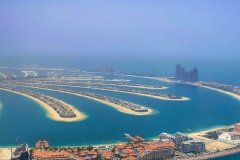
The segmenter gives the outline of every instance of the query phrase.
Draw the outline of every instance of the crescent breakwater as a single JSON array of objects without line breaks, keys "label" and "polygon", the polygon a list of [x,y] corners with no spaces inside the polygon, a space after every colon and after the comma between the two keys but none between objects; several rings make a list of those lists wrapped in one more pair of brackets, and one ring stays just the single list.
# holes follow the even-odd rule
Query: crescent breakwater
[{"label": "crescent breakwater", "polygon": [[[240,100],[240,88],[239,86],[235,86],[235,87],[232,85],[222,84],[214,82],[207,82],[203,81],[195,82],[188,82],[180,80],[174,80],[174,78],[170,77],[166,77],[160,76],[162,77],[154,76],[153,74],[153,76],[138,74],[132,74],[118,73],[113,75],[118,75],[134,77],[150,79],[162,81],[162,82],[173,83],[185,84],[197,86],[205,88],[212,90],[213,90],[229,95],[234,98]],[[104,74],[103,72],[102,74]]]},{"label": "crescent breakwater", "polygon": [[201,81],[193,83],[194,82],[188,82],[176,80],[171,79],[167,78],[159,78],[159,80],[166,82],[174,83],[185,84],[197,86],[205,88],[212,90],[213,90],[229,95],[234,98],[240,100],[240,87],[231,85],[217,83],[215,82],[207,82]]},{"label": "crescent breakwater", "polygon": [[36,88],[41,89],[54,91],[66,93],[91,99],[102,103],[115,108],[121,112],[134,115],[148,115],[153,113],[153,110],[149,108],[145,107],[132,103],[119,99],[114,98],[105,96],[104,95],[87,92],[82,92],[75,90],[71,90],[62,88],[58,88],[50,86],[38,85],[26,85],[15,84],[15,86],[19,86],[32,88]]},{"label": "crescent breakwater", "polygon": [[0,86],[0,89],[3,90],[19,94],[27,97],[37,102],[46,109],[48,113],[48,117],[54,120],[59,121],[71,122],[75,121],[79,121],[84,119],[87,117],[82,113],[80,112],[72,106],[62,101],[55,98],[38,93],[30,91],[24,90],[18,88],[14,88],[9,86]]}]

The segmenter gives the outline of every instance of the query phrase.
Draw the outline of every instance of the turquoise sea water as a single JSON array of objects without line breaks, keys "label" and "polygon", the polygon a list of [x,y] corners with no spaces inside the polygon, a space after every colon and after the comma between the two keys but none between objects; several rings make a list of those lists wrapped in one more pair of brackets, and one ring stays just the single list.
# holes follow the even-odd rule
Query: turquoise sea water
[{"label": "turquoise sea water", "polygon": [[[39,139],[45,139],[49,141],[51,146],[65,146],[86,145],[121,142],[126,140],[123,133],[128,133],[134,135],[139,135],[145,138],[156,138],[162,132],[174,133],[178,131],[184,132],[188,129],[195,131],[207,129],[219,126],[229,125],[240,121],[240,101],[237,100],[225,94],[199,87],[180,84],[166,83],[154,80],[125,76],[102,74],[98,74],[110,79],[114,78],[119,79],[131,79],[130,83],[137,83],[168,86],[167,90],[156,90],[162,93],[170,93],[191,98],[189,101],[169,101],[161,100],[129,94],[123,93],[90,89],[86,89],[74,88],[81,91],[90,91],[121,99],[142,105],[156,110],[156,114],[145,116],[135,116],[122,113],[111,107],[88,99],[72,95],[57,92],[26,88],[26,89],[40,92],[60,99],[74,106],[89,117],[83,121],[70,123],[54,121],[48,118],[44,109],[35,102],[27,98],[20,95],[0,90],[0,101],[2,104],[2,110],[0,110],[0,146],[14,146],[16,137],[20,135],[19,143],[27,142],[32,148]],[[210,77],[209,80],[213,79],[214,81],[219,82],[238,85],[240,78],[236,75],[233,79],[226,78],[218,81],[218,75],[214,78]],[[20,77],[24,75],[21,70],[7,69],[0,69],[0,70],[12,73]],[[231,159],[240,159],[240,154],[219,158],[220,160]],[[34,70],[40,75],[43,75],[50,71]],[[207,78],[206,74],[201,76]],[[174,75],[171,73],[169,76]],[[66,88],[74,89],[69,87]]]},{"label": "turquoise sea water", "polygon": [[239,160],[240,158],[240,154],[233,154],[235,155],[226,156],[218,158],[213,159],[215,160]]}]

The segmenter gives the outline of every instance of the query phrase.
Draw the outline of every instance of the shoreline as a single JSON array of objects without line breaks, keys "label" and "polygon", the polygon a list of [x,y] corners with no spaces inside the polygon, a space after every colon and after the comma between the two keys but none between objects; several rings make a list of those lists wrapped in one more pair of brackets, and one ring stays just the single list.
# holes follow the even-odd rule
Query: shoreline
[{"label": "shoreline", "polygon": [[29,76],[29,72],[30,72],[34,73],[34,77],[38,76],[38,74],[34,71],[20,71],[22,72],[26,75],[23,76],[25,77]]},{"label": "shoreline", "polygon": [[131,92],[121,91],[116,90],[104,89],[99,88],[85,87],[74,86],[62,85],[52,85],[55,86],[65,86],[75,88],[86,88],[90,89],[103,90],[115,92],[118,92],[130,94],[134,94],[136,95],[148,97],[162,100],[177,101],[184,101],[189,100],[191,99],[187,97],[183,97],[180,99],[174,99],[163,97],[150,95],[138,93]]},{"label": "shoreline", "polygon": [[1,77],[2,75],[5,80],[7,77],[7,76],[2,73],[0,73]]},{"label": "shoreline", "polygon": [[1,147],[0,150],[0,156],[1,158],[0,159],[5,160],[7,160],[11,158],[11,151],[10,147],[6,147],[6,148]]},{"label": "shoreline", "polygon": [[119,86],[127,87],[136,88],[145,89],[160,90],[167,89],[168,87],[155,88],[151,87],[137,86],[123,85],[108,84],[96,83],[81,83],[79,84],[93,85],[91,84],[104,85]]},{"label": "shoreline", "polygon": [[[60,147],[76,147],[91,146],[95,147],[104,146],[113,145],[117,144],[128,143],[127,139],[126,141],[118,141],[111,143],[110,142],[108,143],[91,144],[80,145],[76,145],[70,146],[72,145],[64,145]],[[213,131],[226,128],[227,127],[231,127],[234,125],[229,125],[231,126],[217,126],[215,129],[214,127],[209,129],[204,130],[206,129],[204,129],[200,131],[192,133],[187,133],[181,132],[185,134],[186,134],[190,137],[194,134],[199,134],[199,135],[204,133]],[[159,140],[159,137],[157,136],[149,139],[147,140]],[[11,148],[8,146],[0,146],[0,149],[5,148],[5,149],[7,148]],[[59,147],[59,145],[55,145],[57,146],[51,146],[54,147]],[[30,146],[29,148],[31,148]]]},{"label": "shoreline", "polygon": [[[74,108],[74,113],[75,113],[77,117],[71,118],[64,118],[60,117],[58,113],[51,107],[47,104],[36,98],[30,96],[23,93],[21,93],[13,91],[6,89],[0,88],[0,90],[3,90],[14,93],[24,96],[36,102],[41,106],[47,111],[47,117],[53,120],[58,121],[68,122],[81,121],[87,118],[87,116],[79,111],[75,108],[72,105],[68,104],[67,103],[57,99],[57,100],[62,102],[66,105],[70,107]],[[54,99],[56,99],[55,97]]]},{"label": "shoreline", "polygon": [[91,97],[79,94],[67,92],[51,89],[48,89],[36,87],[23,86],[21,87],[34,88],[45,90],[48,90],[58,92],[67,93],[65,94],[70,94],[78,96],[83,97],[94,100],[101,103],[105,104],[116,109],[121,112],[128,114],[135,115],[139,116],[150,115],[154,113],[153,110],[147,107],[144,107],[148,109],[148,112],[135,112],[131,110],[116,104],[112,103],[106,101]]},{"label": "shoreline", "polygon": [[212,90],[214,90],[228,95],[238,100],[240,100],[240,95],[235,94],[231,92],[226,91],[219,89],[206,86],[196,84],[195,86],[198,86]]},{"label": "shoreline", "polygon": [[20,72],[24,73],[24,77],[27,77],[29,75],[27,71],[22,71]]},{"label": "shoreline", "polygon": [[29,67],[31,68],[25,67],[0,67],[1,68],[5,68],[18,69],[31,69],[35,70],[33,69],[44,70],[56,70],[61,71],[65,69],[61,68],[33,68]]},{"label": "shoreline", "polygon": [[212,90],[213,90],[229,95],[234,98],[238,100],[240,100],[240,95],[235,94],[231,92],[226,91],[219,89],[206,86],[199,84],[195,84],[183,83],[175,82],[170,80],[165,77],[154,78],[154,77],[137,76],[132,75],[116,74],[115,75],[129,76],[141,78],[145,78],[150,79],[157,80],[168,83],[173,83],[184,84],[196,86],[206,88]]}]

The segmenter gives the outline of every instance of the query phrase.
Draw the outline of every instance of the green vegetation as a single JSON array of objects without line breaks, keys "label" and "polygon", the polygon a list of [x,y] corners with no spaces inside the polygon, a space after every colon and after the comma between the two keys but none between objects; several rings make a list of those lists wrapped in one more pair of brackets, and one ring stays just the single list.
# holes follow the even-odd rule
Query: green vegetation
[{"label": "green vegetation", "polygon": [[93,149],[93,146],[89,146],[88,145],[87,150],[89,150],[89,151]]},{"label": "green vegetation", "polygon": [[218,136],[217,131],[211,131],[213,132],[208,132],[204,135],[202,136],[210,139],[214,139],[214,140],[218,139]]}]

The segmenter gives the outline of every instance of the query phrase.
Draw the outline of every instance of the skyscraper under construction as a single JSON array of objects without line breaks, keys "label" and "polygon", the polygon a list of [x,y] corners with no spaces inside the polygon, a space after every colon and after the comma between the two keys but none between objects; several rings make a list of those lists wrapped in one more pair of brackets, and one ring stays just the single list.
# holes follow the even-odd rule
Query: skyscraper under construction
[{"label": "skyscraper under construction", "polygon": [[190,82],[198,82],[198,69],[196,67],[192,70],[188,72],[184,70],[186,69],[183,67],[181,67],[181,64],[177,64],[176,68],[175,77],[176,80],[180,80]]}]

